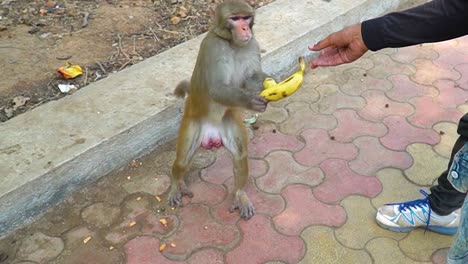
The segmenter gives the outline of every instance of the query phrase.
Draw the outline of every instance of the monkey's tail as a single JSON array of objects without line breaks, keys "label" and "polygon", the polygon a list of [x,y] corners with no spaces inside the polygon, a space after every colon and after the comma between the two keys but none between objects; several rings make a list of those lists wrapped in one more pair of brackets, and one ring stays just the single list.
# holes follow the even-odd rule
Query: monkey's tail
[{"label": "monkey's tail", "polygon": [[187,80],[183,80],[185,81],[181,81],[176,87],[174,91],[174,94],[177,96],[175,97],[184,98],[185,96],[185,95],[190,93],[190,82]]}]

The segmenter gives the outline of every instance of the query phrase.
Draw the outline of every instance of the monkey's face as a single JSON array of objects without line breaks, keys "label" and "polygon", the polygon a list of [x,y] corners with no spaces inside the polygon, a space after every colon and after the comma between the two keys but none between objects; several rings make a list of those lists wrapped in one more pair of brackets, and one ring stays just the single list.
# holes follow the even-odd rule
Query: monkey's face
[{"label": "monkey's face", "polygon": [[229,16],[227,19],[228,28],[231,30],[232,35],[232,39],[235,45],[240,46],[246,46],[252,38],[253,34],[252,35],[253,16],[249,15],[244,16],[238,15],[240,16]]}]

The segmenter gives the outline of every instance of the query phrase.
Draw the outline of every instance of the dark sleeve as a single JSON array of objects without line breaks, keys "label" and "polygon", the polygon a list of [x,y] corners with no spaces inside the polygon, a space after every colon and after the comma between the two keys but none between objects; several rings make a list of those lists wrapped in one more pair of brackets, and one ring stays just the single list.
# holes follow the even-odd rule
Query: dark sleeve
[{"label": "dark sleeve", "polygon": [[425,4],[403,11],[390,13],[384,16],[362,22],[362,36],[366,45],[370,50],[374,51],[390,47],[403,47],[417,44],[442,41],[462,36],[468,34],[468,0],[435,0]]}]

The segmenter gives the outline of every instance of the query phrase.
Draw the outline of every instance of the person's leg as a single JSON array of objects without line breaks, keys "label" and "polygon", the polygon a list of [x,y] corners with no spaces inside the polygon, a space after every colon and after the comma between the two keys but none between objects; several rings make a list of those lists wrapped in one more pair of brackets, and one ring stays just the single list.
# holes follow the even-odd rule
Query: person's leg
[{"label": "person's leg", "polygon": [[[438,181],[438,185],[432,187],[429,195],[423,191],[422,192],[426,197],[422,199],[405,202],[389,204],[383,206],[378,209],[376,216],[376,220],[379,225],[387,229],[398,232],[408,232],[418,227],[423,227],[433,231],[445,234],[455,234],[457,230],[460,220],[460,209],[467,194],[458,191],[451,185],[447,178],[448,170],[439,176]],[[468,140],[468,113],[460,120],[457,131],[460,135],[453,147],[451,157],[449,161],[448,168],[452,166],[454,156],[464,145]]]},{"label": "person's leg", "polygon": [[[460,215],[461,221],[456,236],[447,256],[447,264],[464,264],[468,263],[468,198],[465,198],[463,207]],[[457,190],[463,193],[468,192],[468,142],[461,149],[454,157],[452,168],[449,168],[448,182]]]},{"label": "person's leg", "polygon": [[430,203],[431,209],[439,215],[448,215],[454,211],[462,207],[464,201],[467,193],[462,193],[456,190],[449,181],[447,177],[448,172],[452,165],[454,156],[465,144],[468,140],[466,137],[460,136],[453,147],[451,157],[448,165],[448,169],[441,174],[438,179],[438,184],[430,188],[431,192],[428,197]]},{"label": "person's leg", "polygon": [[461,221],[456,236],[447,256],[447,264],[464,264],[468,263],[468,197],[463,206],[461,213]]}]

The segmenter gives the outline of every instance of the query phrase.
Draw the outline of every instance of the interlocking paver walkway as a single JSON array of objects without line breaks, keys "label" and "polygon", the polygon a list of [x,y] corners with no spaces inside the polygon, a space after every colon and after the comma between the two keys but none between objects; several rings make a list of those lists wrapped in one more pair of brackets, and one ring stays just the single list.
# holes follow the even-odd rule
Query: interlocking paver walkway
[{"label": "interlocking paver walkway", "polygon": [[304,85],[295,95],[272,104],[251,128],[249,150],[250,178],[247,191],[257,209],[257,214],[249,221],[240,220],[237,212],[229,213],[233,188],[233,171],[229,153],[224,150],[198,152],[187,181],[195,196],[184,200],[184,208],[167,207],[166,197],[170,183],[171,164],[175,156],[174,142],[85,188],[59,206],[50,210],[35,222],[0,241],[0,254],[9,258],[1,263],[104,263],[204,263],[443,263],[453,238],[420,229],[407,233],[396,233],[380,228],[374,221],[376,209],[385,203],[420,198],[418,188],[428,189],[448,163],[451,147],[457,136],[455,131],[458,119],[468,110],[468,36],[442,43],[419,45],[402,49],[388,49],[369,54],[352,64],[308,71]]}]

